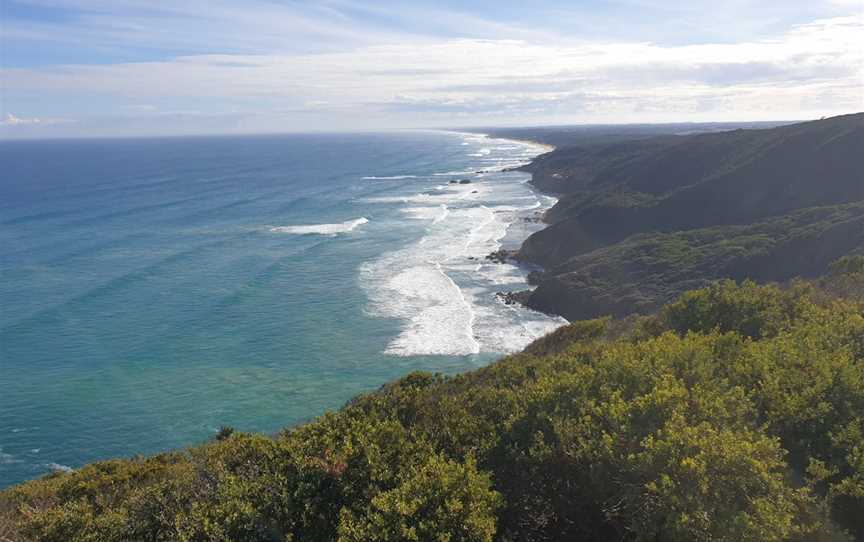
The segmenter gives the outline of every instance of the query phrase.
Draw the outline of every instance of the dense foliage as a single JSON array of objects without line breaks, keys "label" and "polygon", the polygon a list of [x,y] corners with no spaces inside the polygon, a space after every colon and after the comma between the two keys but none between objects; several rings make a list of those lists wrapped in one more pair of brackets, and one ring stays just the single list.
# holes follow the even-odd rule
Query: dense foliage
[{"label": "dense foliage", "polygon": [[12,539],[53,542],[188,541],[510,541],[583,540],[846,541],[864,538],[864,307],[860,295],[864,281],[864,258],[847,258],[819,283],[798,282],[788,287],[726,281],[684,295],[650,318],[575,322],[529,347],[525,352],[455,378],[417,372],[353,401],[341,410],[271,438],[224,429],[209,443],[185,451],[127,460],[104,461],[15,487],[0,494],[0,534]]}]

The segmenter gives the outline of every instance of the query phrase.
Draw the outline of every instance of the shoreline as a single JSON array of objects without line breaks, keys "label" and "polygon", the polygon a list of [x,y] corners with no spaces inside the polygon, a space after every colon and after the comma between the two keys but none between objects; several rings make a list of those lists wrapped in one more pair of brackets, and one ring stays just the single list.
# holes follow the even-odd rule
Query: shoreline
[{"label": "shoreline", "polygon": [[545,151],[533,156],[529,162],[503,171],[516,171],[529,174],[530,178],[526,183],[542,197],[554,198],[555,202],[548,207],[535,210],[533,214],[524,216],[519,218],[526,221],[530,220],[543,226],[532,232],[519,242],[519,247],[510,250],[502,245],[496,250],[486,255],[484,259],[499,265],[506,264],[514,265],[524,272],[526,283],[531,287],[522,290],[498,291],[495,295],[501,302],[508,306],[517,305],[523,308],[549,316],[561,318],[570,323],[572,322],[565,316],[556,312],[544,311],[529,305],[528,300],[538,285],[532,280],[532,276],[544,273],[546,268],[538,264],[524,260],[520,256],[524,244],[532,235],[545,230],[551,225],[545,218],[547,213],[558,203],[560,194],[544,190],[534,183],[535,173],[524,170],[536,162],[538,158],[557,150],[556,146],[535,140],[522,138],[500,137],[488,133],[460,132],[467,134],[484,136],[489,139],[495,139],[540,147]]},{"label": "shoreline", "polygon": [[[776,127],[714,131],[707,128],[683,135],[671,125],[637,130],[524,128],[489,132],[530,141],[536,139],[558,145],[555,153],[539,156],[521,170],[532,174],[531,185],[541,193],[559,196],[560,202],[544,215],[545,227],[524,240],[518,256],[546,269],[532,284],[537,286],[527,301],[529,307],[575,320],[648,313],[681,294],[688,287],[726,278],[784,282],[797,276],[812,277],[824,271],[835,259],[859,248],[858,231],[850,225],[858,213],[843,205],[861,200],[860,183],[856,183],[853,144],[864,123],[864,113]],[[812,179],[825,175],[832,188],[824,192],[812,186]],[[835,160],[820,150],[828,145],[837,156]],[[777,267],[767,262],[780,257],[787,265]],[[784,152],[796,157],[795,166],[782,157]],[[771,172],[771,180],[762,182],[760,171]],[[809,251],[810,259],[798,256]]]},{"label": "shoreline", "polygon": [[[541,156],[543,154],[554,151],[558,148],[553,145],[534,140],[517,138],[503,137],[494,136],[489,134],[483,134],[488,137],[498,139],[516,142],[522,144],[526,144],[541,147],[545,149],[545,153],[538,154],[537,156]],[[535,157],[532,162],[537,158]]]},{"label": "shoreline", "polygon": [[[488,254],[519,249],[529,236],[544,227],[539,217],[556,202],[530,184],[531,174],[519,170],[540,155],[548,146],[475,132],[448,132],[461,139],[468,157],[463,171],[447,172],[432,197],[423,193],[402,198],[411,216],[431,221],[417,241],[364,264],[361,269],[361,285],[371,297],[370,314],[403,320],[399,333],[386,344],[385,353],[405,357],[420,355],[501,355],[514,352],[566,321],[526,306],[508,308],[499,303],[501,291],[530,288],[529,278],[535,268],[516,261],[494,262],[487,258]],[[436,204],[446,212],[438,221],[429,213]],[[416,284],[429,271],[428,285]],[[447,321],[441,322],[441,313],[450,313]],[[445,334],[432,334],[433,328],[441,328]],[[400,310],[398,301],[405,304]]]}]

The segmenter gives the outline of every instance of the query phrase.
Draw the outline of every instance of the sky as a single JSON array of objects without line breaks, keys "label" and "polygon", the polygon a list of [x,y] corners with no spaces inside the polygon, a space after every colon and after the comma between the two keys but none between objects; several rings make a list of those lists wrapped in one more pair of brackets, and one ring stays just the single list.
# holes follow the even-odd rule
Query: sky
[{"label": "sky", "polygon": [[493,0],[381,1],[337,0],[0,0],[0,138],[90,137],[377,130],[475,126],[773,120],[802,120],[864,110],[864,0],[577,0],[559,1]]}]

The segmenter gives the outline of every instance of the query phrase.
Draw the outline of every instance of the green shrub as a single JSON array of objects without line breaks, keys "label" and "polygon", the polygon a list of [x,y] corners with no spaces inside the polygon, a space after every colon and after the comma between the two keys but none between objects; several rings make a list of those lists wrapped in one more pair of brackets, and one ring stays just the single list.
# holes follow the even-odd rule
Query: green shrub
[{"label": "green shrub", "polygon": [[403,541],[468,542],[490,542],[496,531],[496,512],[501,504],[501,496],[491,488],[490,475],[478,472],[474,460],[469,457],[465,463],[458,463],[433,454],[421,465],[407,472],[397,486],[373,497],[366,507],[358,511],[343,509],[340,519],[338,541],[343,542],[399,542]]},{"label": "green shrub", "polygon": [[774,335],[789,325],[806,310],[807,300],[797,290],[784,290],[777,286],[759,286],[751,281],[744,281],[740,285],[730,280],[722,280],[704,289],[687,292],[676,301],[664,307],[660,313],[660,320],[665,328],[673,330],[680,334],[691,331],[705,333],[717,329],[723,332],[734,331],[744,336],[757,339]]}]

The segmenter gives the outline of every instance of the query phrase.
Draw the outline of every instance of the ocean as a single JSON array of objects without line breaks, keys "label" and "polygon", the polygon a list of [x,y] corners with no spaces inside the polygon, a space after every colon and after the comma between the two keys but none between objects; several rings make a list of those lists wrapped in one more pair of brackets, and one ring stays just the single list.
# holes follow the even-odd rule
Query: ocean
[{"label": "ocean", "polygon": [[274,432],[342,406],[348,399],[415,370],[454,373],[480,367],[561,325],[565,321],[501,302],[495,293],[527,288],[525,269],[484,259],[498,248],[514,248],[540,225],[535,218],[555,202],[531,188],[528,174],[507,170],[546,150],[533,144],[454,132],[416,131],[387,134],[306,135],[10,142],[0,144],[0,487],[95,460],[181,448],[210,439],[223,424],[244,431]]}]

